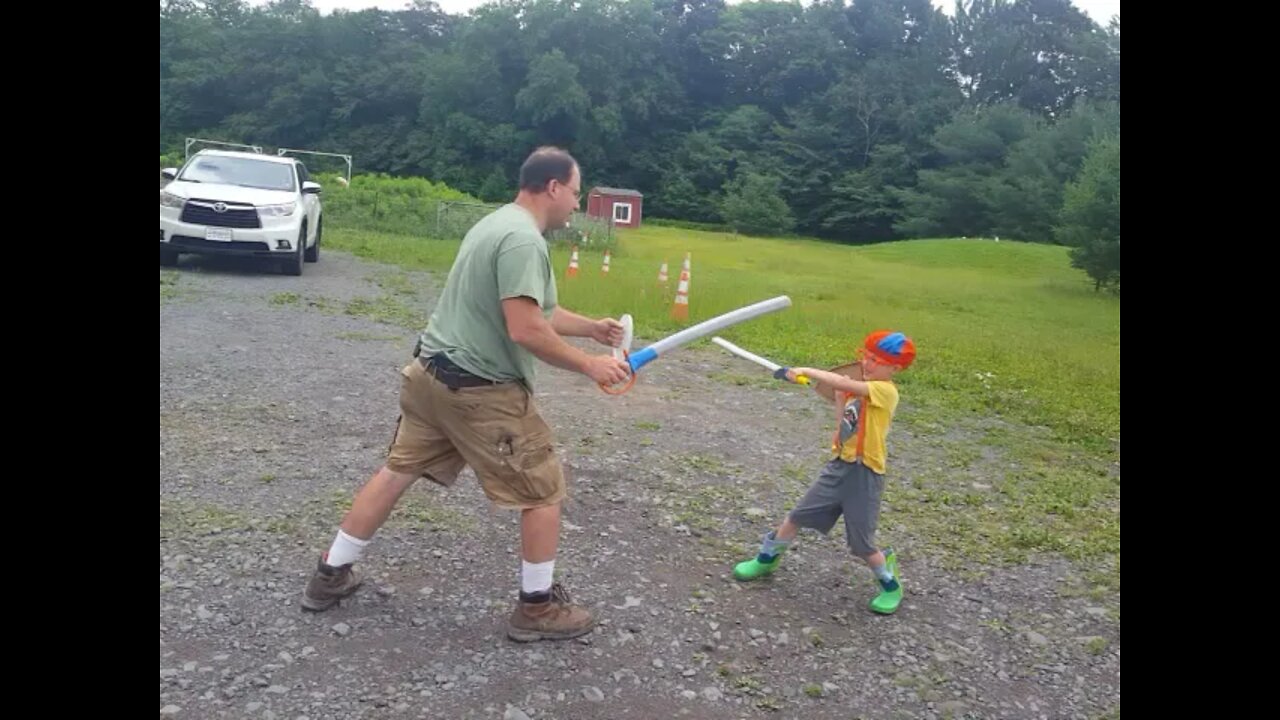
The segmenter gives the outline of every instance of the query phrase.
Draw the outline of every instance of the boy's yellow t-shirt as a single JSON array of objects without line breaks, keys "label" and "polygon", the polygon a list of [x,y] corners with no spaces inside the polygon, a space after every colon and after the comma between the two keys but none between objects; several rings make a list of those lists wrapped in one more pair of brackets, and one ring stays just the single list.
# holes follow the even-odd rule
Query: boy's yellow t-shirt
[{"label": "boy's yellow t-shirt", "polygon": [[883,475],[886,471],[887,457],[886,438],[899,401],[899,391],[891,381],[868,381],[869,397],[845,395],[846,401],[841,414],[836,435],[833,439],[832,452],[848,463],[861,459],[868,468]]}]

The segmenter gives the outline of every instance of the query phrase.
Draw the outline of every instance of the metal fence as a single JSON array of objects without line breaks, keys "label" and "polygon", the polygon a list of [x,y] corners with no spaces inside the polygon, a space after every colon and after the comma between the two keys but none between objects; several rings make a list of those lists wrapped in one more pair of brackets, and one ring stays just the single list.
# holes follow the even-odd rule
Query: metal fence
[{"label": "metal fence", "polygon": [[[568,227],[546,233],[546,240],[551,244],[578,245],[588,247],[614,247],[616,240],[615,226],[610,218],[588,217],[585,213],[577,212],[571,218]],[[433,236],[445,239],[461,239],[476,222],[501,205],[453,201],[440,201],[437,205]]]}]

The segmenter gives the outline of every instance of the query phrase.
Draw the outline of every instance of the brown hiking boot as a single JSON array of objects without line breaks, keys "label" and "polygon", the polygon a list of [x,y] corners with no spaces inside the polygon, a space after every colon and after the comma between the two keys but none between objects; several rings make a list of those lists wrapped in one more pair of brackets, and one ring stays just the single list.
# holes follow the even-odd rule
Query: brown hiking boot
[{"label": "brown hiking boot", "polygon": [[589,633],[594,627],[595,619],[589,610],[583,607],[571,604],[570,598],[560,583],[554,583],[550,591],[550,599],[536,603],[519,601],[509,619],[507,633],[509,638],[518,642],[531,642],[541,640],[563,640],[575,638]]},{"label": "brown hiking boot", "polygon": [[338,567],[329,566],[321,559],[305,590],[301,603],[304,609],[317,612],[329,609],[341,599],[354,593],[362,583],[362,579],[352,570],[352,565],[348,564]]}]

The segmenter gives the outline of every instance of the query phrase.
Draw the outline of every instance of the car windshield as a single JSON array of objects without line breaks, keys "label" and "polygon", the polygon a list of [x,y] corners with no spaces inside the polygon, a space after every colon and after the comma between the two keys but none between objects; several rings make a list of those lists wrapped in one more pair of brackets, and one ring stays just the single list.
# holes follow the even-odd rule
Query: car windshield
[{"label": "car windshield", "polygon": [[180,180],[203,183],[215,183],[270,190],[290,191],[294,189],[294,177],[291,165],[248,158],[208,156],[196,159],[185,168],[180,176]]}]

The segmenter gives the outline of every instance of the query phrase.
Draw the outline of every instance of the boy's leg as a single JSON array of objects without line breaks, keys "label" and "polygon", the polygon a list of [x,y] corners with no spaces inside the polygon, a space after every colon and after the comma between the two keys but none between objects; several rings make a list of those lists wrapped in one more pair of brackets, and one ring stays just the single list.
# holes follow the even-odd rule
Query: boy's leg
[{"label": "boy's leg", "polygon": [[880,593],[870,601],[869,607],[875,613],[888,615],[896,612],[901,603],[903,596],[901,582],[898,577],[897,559],[896,554],[892,549],[887,548],[882,552],[878,552],[866,558],[869,565],[880,587]]},{"label": "boy's leg", "polygon": [[848,467],[844,490],[844,514],[848,545],[852,553],[866,560],[879,587],[880,593],[870,602],[870,610],[880,614],[893,614],[898,608],[902,599],[902,588],[897,575],[897,559],[892,550],[881,551],[874,545],[884,481],[883,477],[860,463]]},{"label": "boy's leg", "polygon": [[799,529],[788,516],[778,528],[763,535],[761,548],[755,557],[735,565],[733,573],[737,580],[754,580],[771,574],[780,562],[782,555],[790,545]]},{"label": "boy's leg", "polygon": [[825,534],[833,527],[842,510],[840,490],[841,461],[835,459],[825,467],[799,504],[790,512],[780,526],[763,536],[760,550],[756,556],[735,566],[734,577],[739,580],[753,580],[769,575],[777,568],[783,554],[793,541],[801,527],[812,528]]},{"label": "boy's leg", "polygon": [[789,514],[783,522],[773,533],[775,539],[780,542],[789,543],[794,540],[800,529],[791,519]]}]

